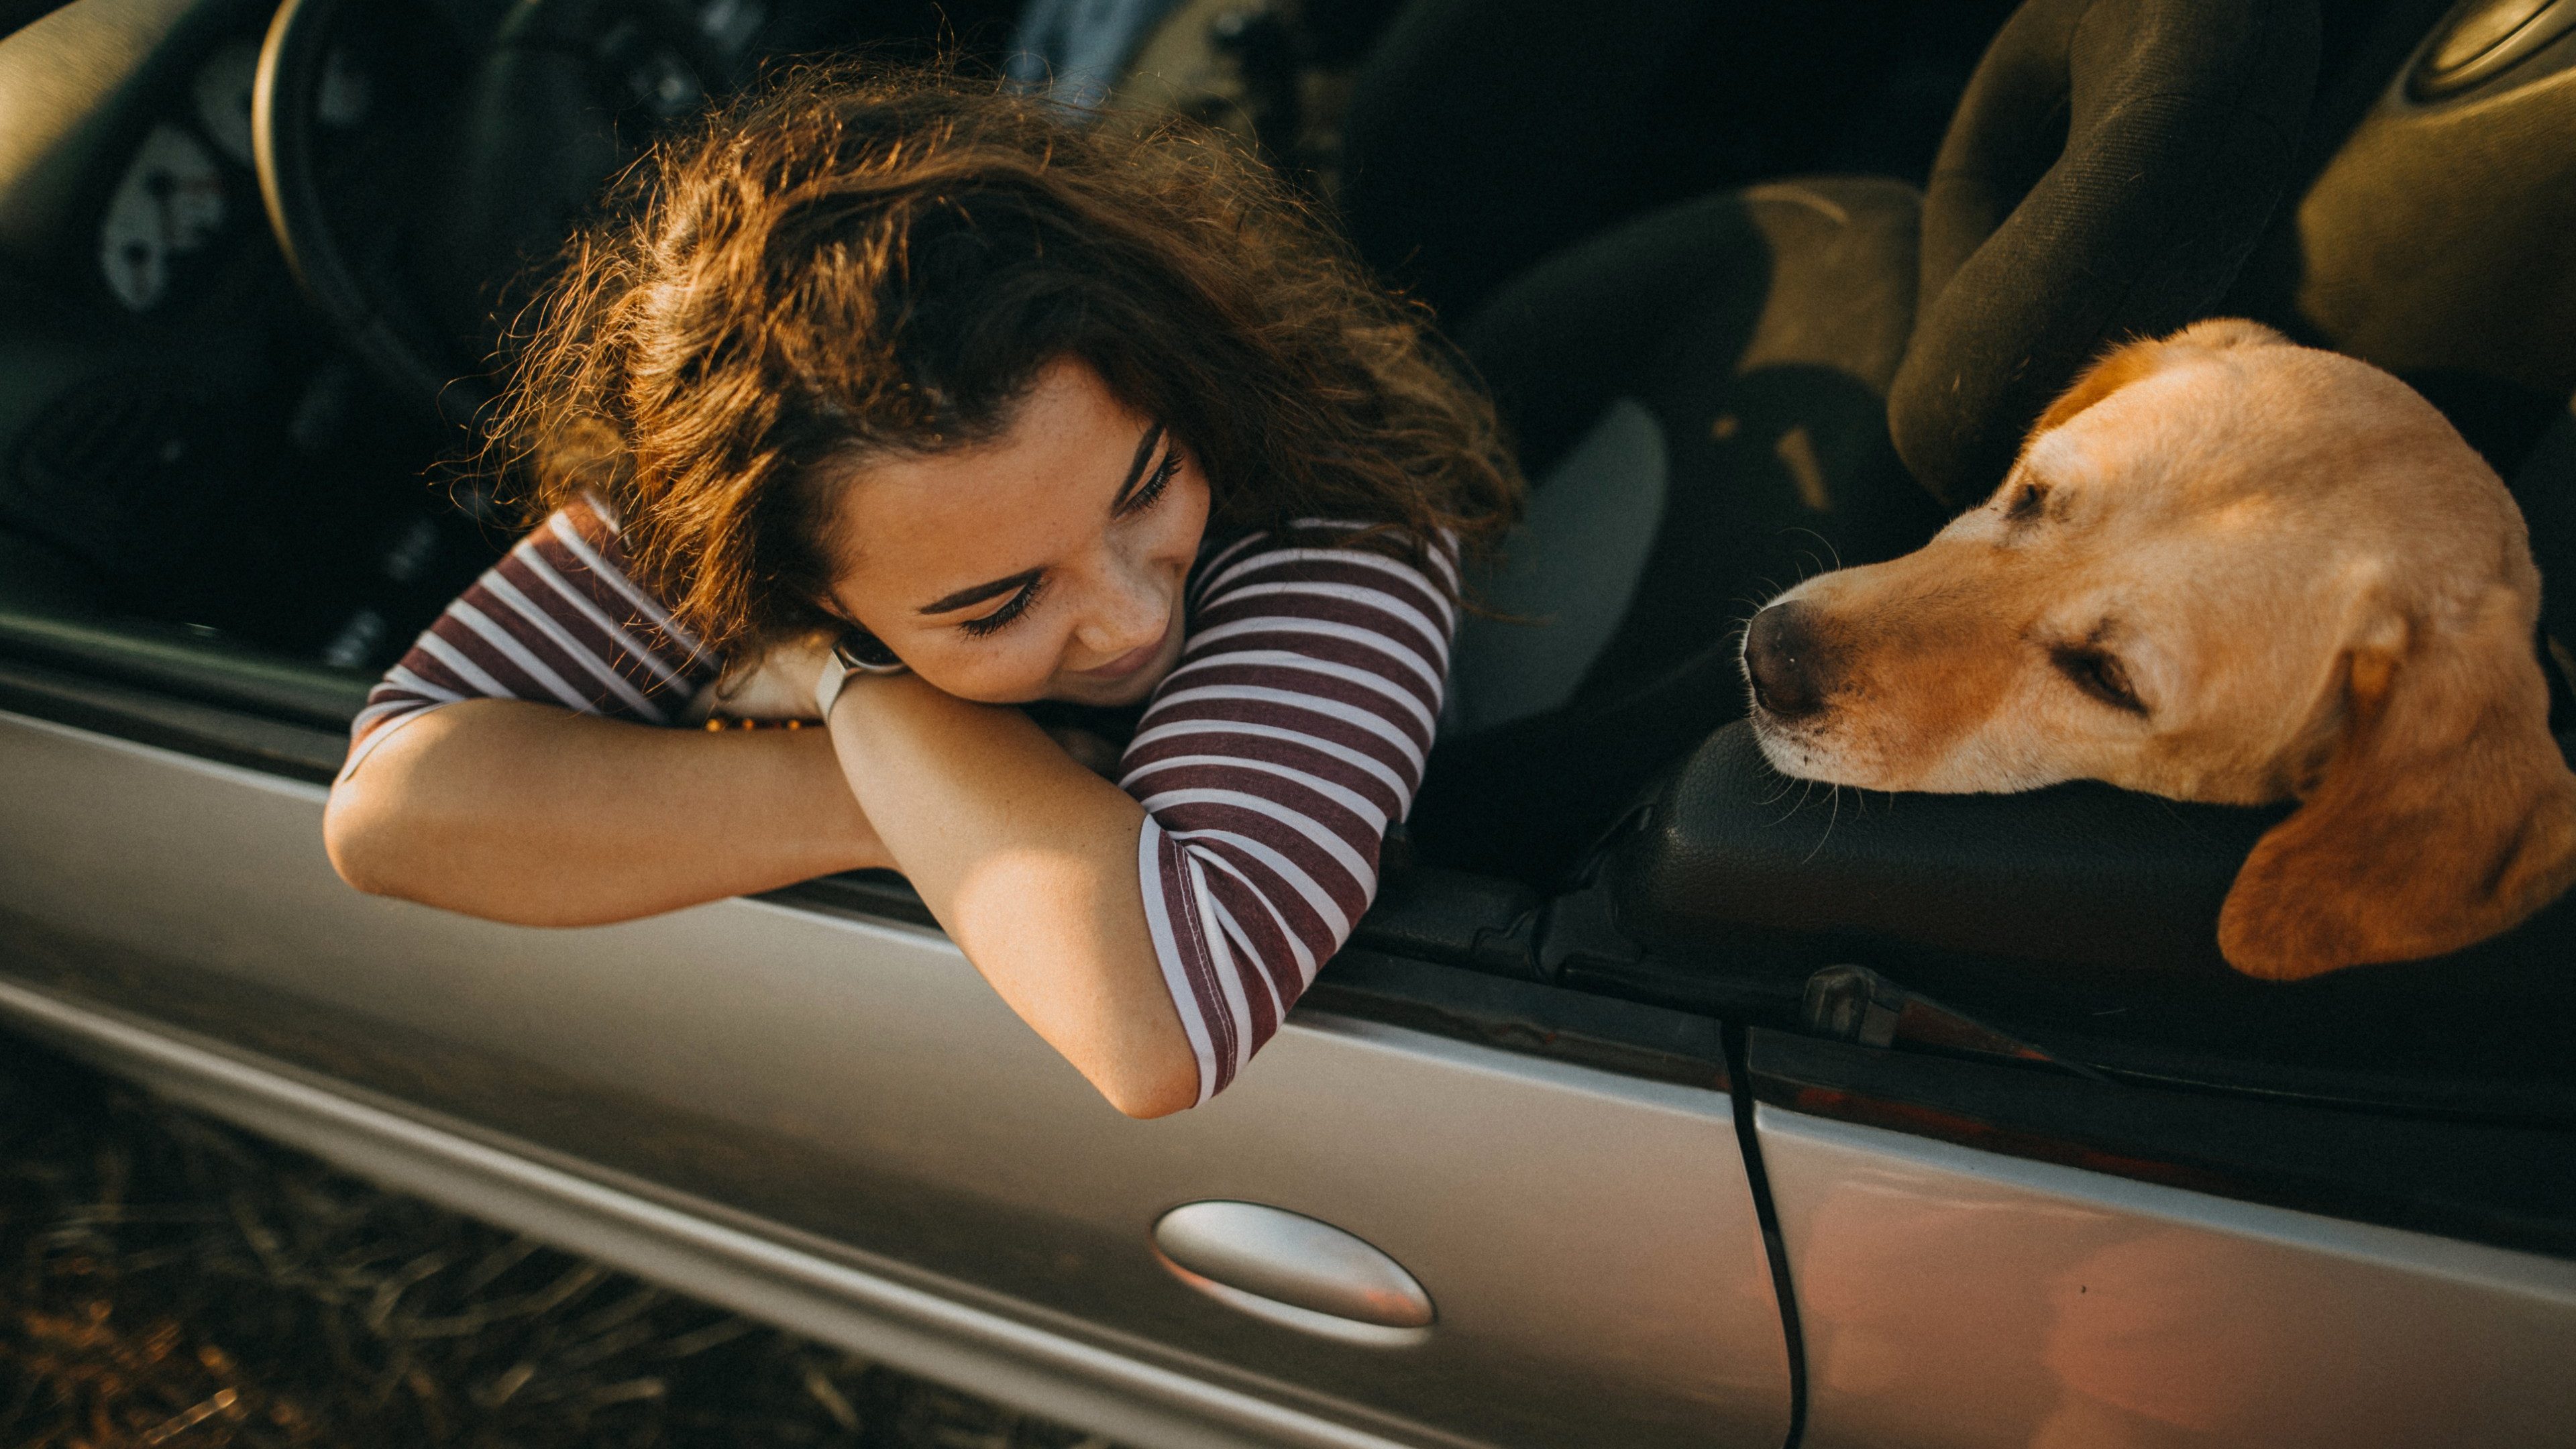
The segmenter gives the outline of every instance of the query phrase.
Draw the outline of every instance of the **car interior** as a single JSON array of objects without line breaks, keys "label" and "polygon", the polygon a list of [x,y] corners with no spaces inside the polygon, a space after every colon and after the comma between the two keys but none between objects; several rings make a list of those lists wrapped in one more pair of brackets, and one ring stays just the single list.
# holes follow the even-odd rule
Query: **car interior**
[{"label": "car interior", "polygon": [[[2219,958],[2213,923],[2239,862],[2280,810],[2187,805],[2082,783],[2019,796],[1893,796],[1801,787],[1767,768],[1746,725],[1736,636],[1760,601],[1811,572],[1906,553],[1999,481],[2028,425],[2093,355],[2206,315],[2244,315],[2392,370],[2430,397],[2514,488],[2545,577],[2576,574],[2576,0],[1654,0],[1581,12],[1528,0],[1186,0],[1165,9],[1117,94],[1227,129],[1338,218],[1364,261],[1423,301],[1494,391],[1535,487],[1526,524],[1480,574],[1444,736],[1369,918],[1311,994],[1319,1008],[1653,1072],[1653,1046],[1586,1035],[1584,1002],[1613,996],[1723,1020],[1729,1069],[1749,1096],[2015,1153],[2518,1247],[2576,1253],[2575,904],[2446,960],[2354,968],[2295,985],[2248,980]],[[513,499],[474,451],[501,329],[604,180],[660,129],[786,57],[829,50],[1005,63],[1015,5],[895,0],[0,1],[0,707],[318,782],[374,677],[513,536]],[[2576,589],[2543,600],[2555,727],[2576,747]],[[779,894],[902,919],[928,919],[898,878],[859,874]]]}]

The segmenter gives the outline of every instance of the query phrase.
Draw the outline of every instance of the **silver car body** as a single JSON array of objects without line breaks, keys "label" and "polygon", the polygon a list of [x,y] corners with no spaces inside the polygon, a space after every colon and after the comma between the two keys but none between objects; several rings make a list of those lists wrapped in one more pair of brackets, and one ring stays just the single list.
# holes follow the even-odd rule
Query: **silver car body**
[{"label": "silver car body", "polygon": [[[1780,1445],[1797,1407],[1786,1326],[1730,1094],[1304,1009],[1239,1088],[1206,1108],[1155,1124],[1121,1119],[1003,1009],[935,930],[816,905],[742,899],[613,927],[553,932],[504,927],[348,891],[319,849],[320,785],[15,713],[0,716],[0,1013],[205,1108],[378,1177],[696,1293],[1140,1443]],[[1752,1113],[1794,1297],[1809,1445],[2544,1443],[2576,1420],[2576,1264],[2004,1156],[1762,1105]],[[1395,1332],[1201,1292],[1155,1250],[1153,1227],[1173,1207],[1212,1200],[1265,1204],[1344,1229],[1403,1265],[1436,1305],[1429,1328]]]}]

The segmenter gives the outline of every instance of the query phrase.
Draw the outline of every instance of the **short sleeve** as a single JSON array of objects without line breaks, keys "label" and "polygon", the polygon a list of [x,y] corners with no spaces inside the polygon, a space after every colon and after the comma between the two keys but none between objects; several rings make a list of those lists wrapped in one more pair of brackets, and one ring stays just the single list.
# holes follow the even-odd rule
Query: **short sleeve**
[{"label": "short sleeve", "polygon": [[1410,810],[1434,738],[1455,624],[1455,553],[1446,541],[1429,553],[1432,573],[1366,548],[1300,547],[1256,534],[1201,566],[1180,665],[1156,688],[1122,761],[1122,784],[1147,811],[1138,846],[1146,913],[1157,959],[1198,1059],[1202,1102],[1233,1081],[1374,900],[1383,835]]},{"label": "short sleeve", "polygon": [[601,510],[584,502],[556,511],[452,602],[373,689],[352,727],[353,742],[342,777],[396,729],[446,704],[473,698],[502,698],[553,704],[570,710],[654,724],[670,724],[720,671],[718,661],[628,574],[616,530]]}]

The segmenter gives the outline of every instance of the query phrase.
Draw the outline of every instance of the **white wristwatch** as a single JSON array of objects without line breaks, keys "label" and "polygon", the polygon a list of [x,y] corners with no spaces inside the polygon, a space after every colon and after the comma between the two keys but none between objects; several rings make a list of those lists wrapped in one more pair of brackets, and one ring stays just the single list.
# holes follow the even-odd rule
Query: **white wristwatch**
[{"label": "white wristwatch", "polygon": [[885,645],[868,635],[853,633],[843,636],[826,655],[816,683],[815,695],[818,717],[828,724],[833,707],[850,674],[892,674],[904,672],[907,667]]}]

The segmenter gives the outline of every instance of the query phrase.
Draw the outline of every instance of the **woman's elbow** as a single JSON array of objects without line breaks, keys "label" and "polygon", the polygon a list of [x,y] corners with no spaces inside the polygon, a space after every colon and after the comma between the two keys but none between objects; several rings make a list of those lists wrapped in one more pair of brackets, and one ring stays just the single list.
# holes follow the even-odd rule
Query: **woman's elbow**
[{"label": "woman's elbow", "polygon": [[375,895],[400,894],[394,883],[394,861],[390,859],[393,836],[366,798],[345,782],[333,790],[327,802],[323,819],[323,845],[333,868],[343,881],[360,892]]},{"label": "woman's elbow", "polygon": [[505,924],[542,928],[587,926],[631,916],[582,911],[555,892],[525,890],[526,871],[509,872],[500,881],[458,871],[456,861],[472,853],[454,845],[454,834],[440,818],[384,798],[367,796],[343,781],[326,802],[322,842],[333,869],[344,882],[361,893],[417,903]]},{"label": "woman's elbow", "polygon": [[1159,1053],[1150,1061],[1124,1064],[1092,1076],[1093,1085],[1114,1108],[1130,1118],[1144,1120],[1168,1116],[1195,1105],[1200,1096],[1196,1059],[1185,1052],[1177,1057]]},{"label": "woman's elbow", "polygon": [[1195,1078],[1187,1082],[1169,1081],[1132,1087],[1103,1088],[1104,1094],[1115,1108],[1130,1119],[1149,1120],[1174,1114],[1195,1104],[1197,1099]]}]

